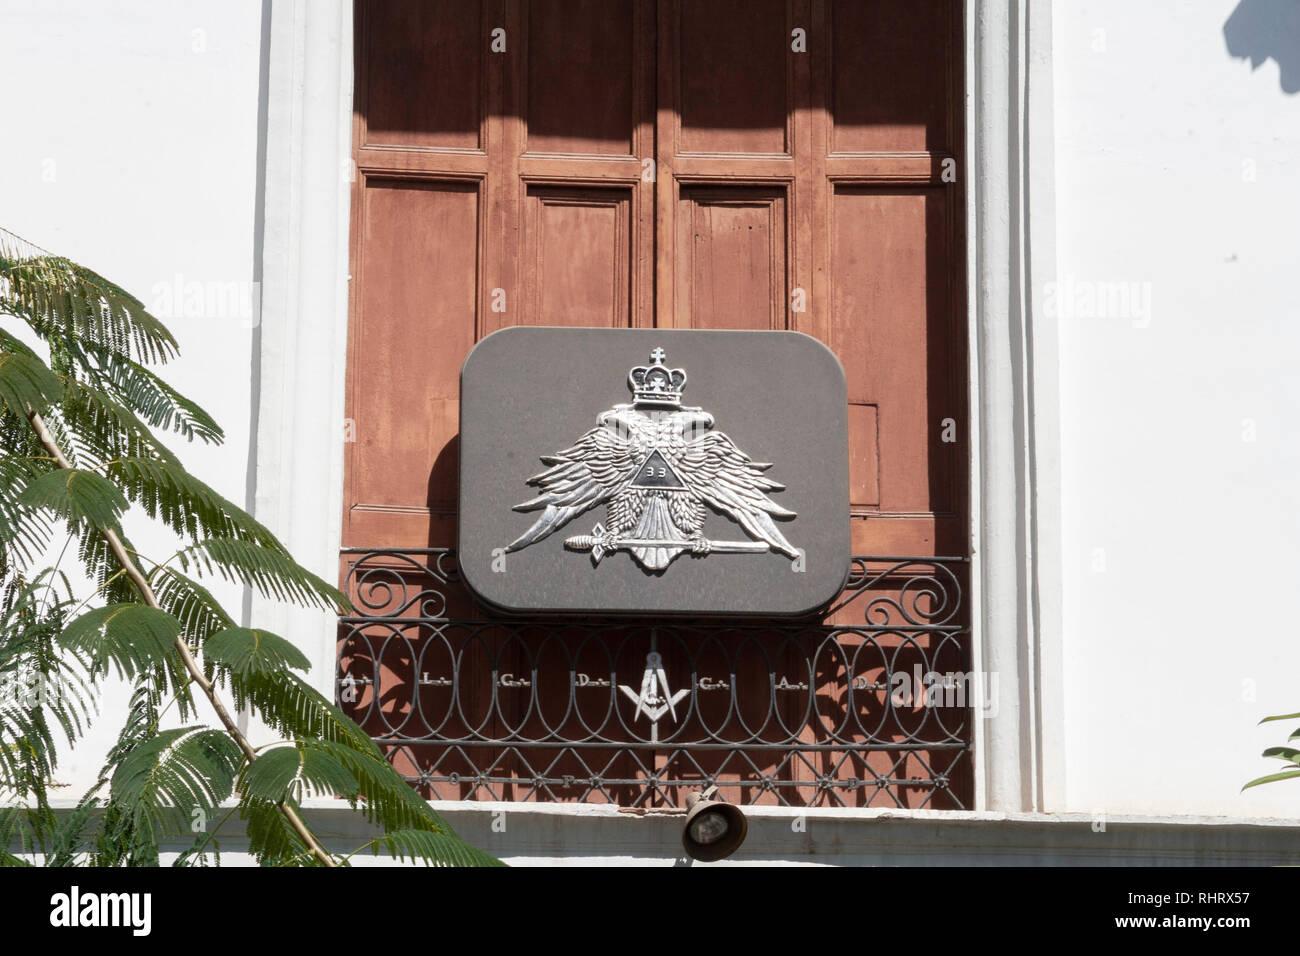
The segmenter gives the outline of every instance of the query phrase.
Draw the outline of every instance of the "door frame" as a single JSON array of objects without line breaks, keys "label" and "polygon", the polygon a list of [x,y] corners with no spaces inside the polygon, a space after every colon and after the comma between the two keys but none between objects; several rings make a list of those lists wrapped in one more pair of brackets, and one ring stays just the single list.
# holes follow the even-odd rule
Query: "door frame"
[{"label": "door frame", "polygon": [[[964,23],[967,208],[967,277],[973,660],[988,679],[971,682],[996,691],[996,699],[975,702],[976,810],[1039,811],[1064,809],[1065,734],[1062,676],[1058,345],[1055,323],[1043,320],[1039,299],[1055,275],[1051,0],[965,0]],[[302,564],[329,580],[337,572],[342,523],[348,303],[353,61],[353,0],[264,0],[262,51],[260,200],[256,255],[261,267],[260,318],[254,335],[252,473],[255,516],[275,532]],[[329,697],[334,696],[336,623],[332,615],[266,600],[249,591],[244,619],[289,638],[311,659],[310,683]]]}]

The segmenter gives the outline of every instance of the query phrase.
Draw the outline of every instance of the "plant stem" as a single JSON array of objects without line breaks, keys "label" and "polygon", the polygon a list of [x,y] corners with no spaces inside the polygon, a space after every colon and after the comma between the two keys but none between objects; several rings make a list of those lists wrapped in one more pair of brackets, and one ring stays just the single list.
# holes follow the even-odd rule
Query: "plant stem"
[{"label": "plant stem", "polygon": [[[175,646],[187,671],[209,700],[220,721],[250,762],[256,758],[256,752],[239,728],[217,693],[214,684],[206,678],[182,636],[178,635],[175,640]],[[162,609],[148,581],[130,556],[116,532],[109,528],[99,528],[121,568],[136,587],[145,603],[153,609]],[[323,866],[333,867],[337,864],[319,843],[292,806],[282,799],[277,806],[290,826],[306,844],[312,854]],[[74,470],[38,412],[30,411],[27,418],[43,446],[50,454],[60,469]]]}]

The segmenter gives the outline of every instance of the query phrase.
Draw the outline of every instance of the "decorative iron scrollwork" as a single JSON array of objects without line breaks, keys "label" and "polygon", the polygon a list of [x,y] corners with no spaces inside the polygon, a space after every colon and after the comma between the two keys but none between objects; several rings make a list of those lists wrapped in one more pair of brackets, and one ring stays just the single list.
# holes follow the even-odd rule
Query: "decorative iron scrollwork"
[{"label": "decorative iron scrollwork", "polygon": [[338,676],[340,705],[367,729],[397,767],[432,799],[591,800],[631,806],[680,805],[684,791],[711,779],[734,803],[967,807],[973,790],[968,754],[976,706],[989,706],[990,690],[970,668],[969,632],[962,599],[966,559],[856,556],[846,591],[820,621],[765,623],[719,620],[688,620],[650,624],[613,619],[506,619],[478,606],[459,580],[453,553],[444,549],[347,549],[346,590],[357,612],[341,620]]}]

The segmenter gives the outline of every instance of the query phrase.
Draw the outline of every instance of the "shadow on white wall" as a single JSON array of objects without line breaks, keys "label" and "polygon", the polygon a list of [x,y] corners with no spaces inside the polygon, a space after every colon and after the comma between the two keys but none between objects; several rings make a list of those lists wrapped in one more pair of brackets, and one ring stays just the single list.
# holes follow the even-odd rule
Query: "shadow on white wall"
[{"label": "shadow on white wall", "polygon": [[1280,71],[1280,85],[1283,92],[1290,94],[1300,93],[1300,0],[1242,0],[1224,24],[1223,31],[1228,51],[1234,58],[1249,58],[1253,69],[1257,69],[1270,58],[1277,61]]}]

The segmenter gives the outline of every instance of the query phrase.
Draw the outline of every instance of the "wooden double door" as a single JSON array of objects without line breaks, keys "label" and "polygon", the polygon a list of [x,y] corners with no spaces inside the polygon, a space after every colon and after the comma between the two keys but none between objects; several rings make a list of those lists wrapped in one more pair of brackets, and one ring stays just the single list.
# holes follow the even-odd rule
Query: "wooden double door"
[{"label": "wooden double door", "polygon": [[505,325],[793,329],[818,337],[838,353],[848,380],[853,540],[856,553],[926,555],[966,552],[966,332],[963,289],[963,192],[956,155],[962,141],[961,4],[953,0],[376,0],[357,5],[348,416],[343,544],[372,547],[450,546],[456,541],[458,368],[475,341]]},{"label": "wooden double door", "polygon": [[[363,0],[357,6],[344,548],[443,548],[456,543],[459,367],[475,341],[506,325],[759,329],[792,329],[818,337],[837,353],[848,377],[852,544],[857,554],[931,556],[967,553],[966,337],[963,240],[961,3],[953,0]],[[351,711],[379,738],[397,739],[434,712],[468,711],[432,736],[504,738],[567,695],[617,693],[564,688],[566,666],[546,693],[509,683],[530,666],[521,644],[467,603],[439,603],[439,617],[482,619],[457,631],[457,688],[448,687],[453,654],[436,657],[449,626],[384,624],[344,628],[339,667],[375,681]],[[813,695],[837,715],[850,712],[898,750],[857,752],[847,763],[827,750],[796,769],[771,748],[753,757],[763,773],[894,781],[844,792],[847,800],[945,807],[968,805],[967,731],[934,737],[952,750],[917,751],[926,715],[890,709],[883,692],[859,690],[850,707],[845,687],[877,687],[920,660],[965,665],[960,639],[905,630],[855,635],[839,644],[871,650],[803,678],[812,687],[780,706],[794,714]],[[421,746],[393,759],[433,796],[512,794],[463,783],[485,771],[523,780],[550,762],[492,748]],[[753,661],[736,669],[734,700],[768,701],[778,677],[807,666],[775,636],[750,650],[776,653],[778,673]],[[673,755],[642,750],[607,753],[613,776],[640,780],[653,770],[677,773]],[[567,668],[600,674],[612,634]],[[637,645],[616,680],[639,680],[645,649]],[[582,778],[587,769],[569,752],[550,772]],[[717,750],[707,772],[748,780]],[[863,625],[863,601],[826,623]],[[414,614],[381,588],[382,614]],[[831,732],[811,722],[798,736],[813,745]],[[925,780],[955,775],[951,788],[935,796]],[[700,693],[701,720],[723,699]],[[604,798],[636,801],[636,787]],[[693,676],[673,671],[674,688]],[[357,557],[343,555],[345,577]]]}]

